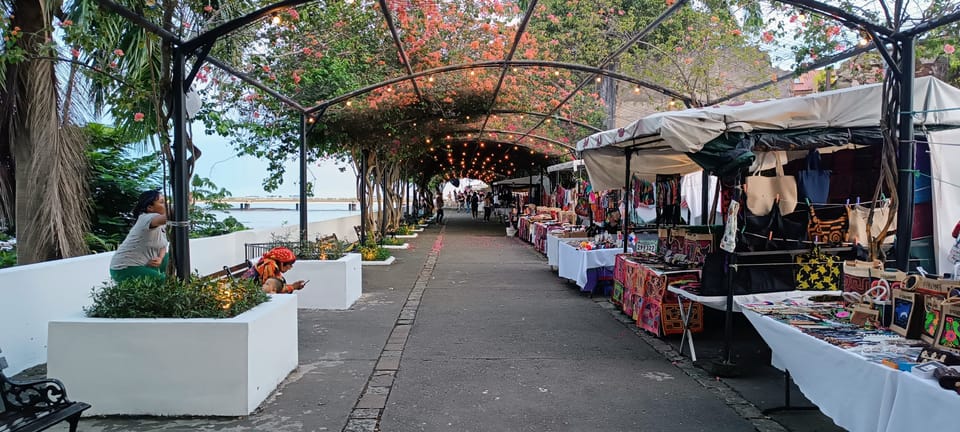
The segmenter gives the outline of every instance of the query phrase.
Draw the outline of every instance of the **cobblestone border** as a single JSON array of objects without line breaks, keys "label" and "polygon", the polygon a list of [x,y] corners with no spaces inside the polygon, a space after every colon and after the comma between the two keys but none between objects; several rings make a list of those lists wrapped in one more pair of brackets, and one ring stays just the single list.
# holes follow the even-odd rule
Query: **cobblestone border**
[{"label": "cobblestone border", "polygon": [[361,394],[350,413],[342,432],[379,432],[381,418],[395,378],[400,365],[400,361],[424,292],[436,266],[442,244],[446,226],[441,224],[441,230],[430,251],[409,295],[402,308],[391,333]]},{"label": "cobblestone border", "polygon": [[758,432],[790,432],[784,426],[762,413],[760,409],[744,398],[724,381],[695,366],[688,358],[683,356],[669,344],[648,334],[634,324],[633,320],[622,313],[606,298],[597,298],[593,301],[602,308],[607,310],[615,319],[631,330],[642,340],[663,356],[684,373],[722,400],[740,416],[751,423]]}]

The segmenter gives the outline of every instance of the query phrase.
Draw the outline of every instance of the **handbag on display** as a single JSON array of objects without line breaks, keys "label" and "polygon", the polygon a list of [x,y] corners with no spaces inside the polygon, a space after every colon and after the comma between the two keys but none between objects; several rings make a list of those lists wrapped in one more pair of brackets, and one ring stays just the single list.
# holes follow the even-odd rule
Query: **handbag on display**
[{"label": "handbag on display", "polygon": [[746,214],[744,218],[744,229],[740,239],[742,243],[741,250],[753,251],[783,250],[800,248],[800,242],[806,238],[806,225],[784,217],[778,204],[779,197],[775,197],[774,203],[772,203],[768,213],[762,216]]},{"label": "handbag on display", "polygon": [[845,206],[848,216],[849,226],[845,241],[868,245],[871,240],[879,237],[888,218],[892,211],[894,220],[884,239],[884,244],[893,243],[896,230],[896,210],[889,207],[889,200],[886,204],[873,208],[874,215],[869,234],[867,232],[867,222],[871,209],[858,204]]},{"label": "handbag on display", "polygon": [[931,278],[916,274],[911,274],[905,278],[903,282],[906,289],[917,291],[923,294],[944,297],[943,298],[960,296],[960,281],[948,279]]},{"label": "handbag on display", "polygon": [[924,324],[925,314],[925,309],[924,296],[914,291],[907,290],[902,288],[893,289],[891,297],[892,310],[893,316],[889,327],[893,331],[908,339],[918,339],[922,332]]},{"label": "handbag on display", "polygon": [[934,343],[934,348],[941,349],[954,353],[960,353],[960,297],[950,297],[943,301],[940,308],[940,319]]},{"label": "handbag on display", "polygon": [[768,214],[778,196],[780,197],[779,204],[781,214],[785,215],[793,212],[797,203],[797,184],[795,176],[784,176],[783,165],[779,152],[774,152],[776,160],[776,175],[772,177],[761,176],[760,173],[763,166],[763,156],[758,162],[758,168],[754,175],[746,177],[746,199],[747,207],[753,215],[764,216]]},{"label": "handbag on display", "polygon": [[817,216],[814,207],[810,205],[810,216],[807,229],[807,235],[809,240],[816,242],[832,244],[842,243],[846,238],[848,223],[847,217],[845,214],[835,219],[822,219]]},{"label": "handbag on display", "polygon": [[883,307],[880,303],[888,294],[888,287],[884,284],[880,284],[871,288],[861,295],[855,293],[845,292],[843,295],[844,299],[853,305],[850,317],[851,323],[858,326],[864,326],[869,323],[879,323],[880,319],[880,311]]},{"label": "handbag on display", "polygon": [[932,346],[936,337],[936,333],[939,327],[941,310],[941,305],[946,297],[931,295],[923,295],[923,322],[921,328],[920,339],[924,342]]},{"label": "handbag on display", "polygon": [[804,254],[799,255],[794,259],[797,265],[796,270],[796,290],[802,290],[831,291],[840,289],[841,277],[841,272],[839,261],[831,255],[822,252],[818,246],[814,245],[813,249],[809,252]]},{"label": "handbag on display", "polygon": [[827,203],[830,187],[831,171],[820,168],[821,160],[819,151],[816,149],[811,149],[806,157],[806,169],[799,171],[797,176],[799,197],[813,203]]}]

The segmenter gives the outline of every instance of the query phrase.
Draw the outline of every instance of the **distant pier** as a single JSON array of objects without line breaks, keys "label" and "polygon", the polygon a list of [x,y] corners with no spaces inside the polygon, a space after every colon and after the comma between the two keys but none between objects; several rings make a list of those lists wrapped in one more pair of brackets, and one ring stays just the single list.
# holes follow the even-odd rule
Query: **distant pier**
[{"label": "distant pier", "polygon": [[[261,206],[272,204],[294,204],[295,209],[299,210],[300,201],[299,197],[231,197],[221,200],[225,203],[230,204],[235,208],[241,210],[247,210],[253,208],[253,204],[257,204]],[[355,198],[308,198],[306,203],[323,204],[343,204],[347,211],[359,211],[359,200]]]}]

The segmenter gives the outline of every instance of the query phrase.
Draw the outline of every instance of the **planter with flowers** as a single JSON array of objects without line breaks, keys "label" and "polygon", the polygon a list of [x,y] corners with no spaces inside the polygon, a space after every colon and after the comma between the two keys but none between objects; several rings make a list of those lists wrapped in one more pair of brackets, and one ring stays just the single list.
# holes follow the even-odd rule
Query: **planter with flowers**
[{"label": "planter with flowers", "polygon": [[363,260],[362,265],[391,265],[395,259],[387,249],[375,243],[368,243],[365,245],[360,246],[358,250]]},{"label": "planter with flowers", "polygon": [[47,373],[61,379],[70,390],[71,397],[94,405],[85,415],[163,415],[243,416],[252,413],[298,364],[297,296],[264,294],[256,282],[192,279],[185,283],[171,277],[166,280],[135,279],[118,284],[108,284],[93,291],[93,305],[73,318],[49,321]]}]

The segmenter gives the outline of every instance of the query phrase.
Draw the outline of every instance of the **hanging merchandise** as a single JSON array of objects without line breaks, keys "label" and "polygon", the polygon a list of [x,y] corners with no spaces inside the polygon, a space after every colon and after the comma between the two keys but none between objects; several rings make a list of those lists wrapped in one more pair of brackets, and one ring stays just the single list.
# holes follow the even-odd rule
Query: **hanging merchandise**
[{"label": "hanging merchandise", "polygon": [[738,214],[740,206],[737,201],[731,201],[727,212],[726,223],[723,237],[720,244],[720,248],[727,252],[732,253],[735,251],[737,243],[736,242],[738,227],[736,214]]},{"label": "hanging merchandise", "polygon": [[816,214],[814,207],[809,206],[810,215],[807,232],[808,238],[811,241],[832,244],[837,244],[841,243],[845,240],[848,227],[848,221],[846,213],[835,219],[820,219]]},{"label": "hanging merchandise", "polygon": [[832,256],[822,252],[818,246],[814,245],[812,250],[806,254],[798,255],[795,260],[797,265],[796,272],[796,289],[801,290],[832,291],[840,289],[841,277],[841,270],[839,260]]},{"label": "hanging merchandise", "polygon": [[776,163],[776,175],[772,177],[760,176],[763,165],[763,161],[768,153],[763,153],[758,162],[758,168],[753,175],[746,178],[746,193],[747,197],[746,204],[751,213],[757,216],[763,216],[768,214],[775,200],[779,197],[779,203],[781,214],[786,215],[793,212],[797,203],[797,185],[795,177],[784,175],[783,166],[779,152],[774,152]]},{"label": "hanging merchandise", "polygon": [[801,200],[805,199],[812,203],[817,204],[827,203],[830,189],[830,182],[831,172],[821,168],[821,158],[818,149],[811,149],[806,158],[806,169],[798,171],[798,187],[799,197]]},{"label": "hanging merchandise", "polygon": [[681,195],[680,184],[681,178],[680,174],[664,175],[657,174],[656,177],[655,189],[657,214],[657,225],[676,225],[682,223],[681,204]]},{"label": "hanging merchandise", "polygon": [[873,239],[878,238],[882,232],[891,212],[893,213],[893,221],[884,240],[885,244],[893,242],[896,231],[896,209],[891,209],[889,200],[883,200],[874,206],[873,211],[873,216],[869,236],[867,232],[867,222],[871,212],[871,208],[863,206],[859,204],[851,205],[847,205],[846,209],[849,221],[849,229],[846,236],[846,241],[866,245]]}]

